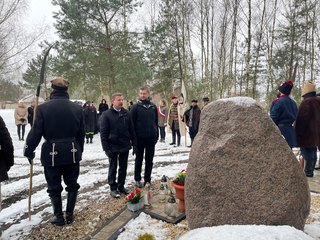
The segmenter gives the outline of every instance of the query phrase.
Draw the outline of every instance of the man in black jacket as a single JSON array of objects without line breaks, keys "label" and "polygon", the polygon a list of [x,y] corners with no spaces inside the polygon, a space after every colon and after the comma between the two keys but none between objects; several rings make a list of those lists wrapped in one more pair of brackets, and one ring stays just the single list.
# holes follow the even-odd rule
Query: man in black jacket
[{"label": "man in black jacket", "polygon": [[[119,198],[121,193],[128,194],[127,190],[124,186],[126,177],[128,158],[128,154],[132,145],[135,151],[136,140],[133,123],[129,116],[128,112],[129,111],[123,108],[123,103],[124,99],[121,93],[114,93],[111,99],[112,103],[112,107],[101,115],[101,125],[100,132],[102,147],[109,159],[108,183],[110,186],[111,192],[111,196],[115,198]],[[119,161],[118,181],[116,183],[117,167]]]},{"label": "man in black jacket", "polygon": [[0,212],[1,210],[1,182],[8,180],[8,175],[7,173],[13,165],[14,163],[14,149],[11,137],[9,132],[1,116],[0,117]]},{"label": "man in black jacket", "polygon": [[141,87],[139,93],[139,99],[137,103],[133,105],[132,109],[130,110],[130,114],[135,128],[135,132],[137,136],[137,149],[135,163],[135,168],[134,177],[136,182],[136,186],[140,188],[144,186],[141,183],[141,175],[142,165],[144,152],[145,150],[145,159],[144,184],[151,182],[151,174],[153,166],[153,160],[155,149],[155,145],[157,141],[159,132],[158,131],[158,119],[157,108],[155,104],[150,101],[150,90],[146,87]]},{"label": "man in black jacket", "polygon": [[81,187],[77,182],[79,174],[79,163],[82,158],[83,147],[84,143],[84,120],[82,108],[69,100],[68,89],[69,82],[61,77],[56,77],[51,81],[53,90],[50,96],[50,100],[39,106],[36,114],[36,118],[33,126],[27,137],[24,154],[28,159],[30,163],[35,156],[34,151],[38,145],[43,136],[45,140],[42,146],[41,155],[40,159],[43,166],[48,188],[48,192],[53,206],[54,216],[50,223],[61,226],[65,224],[65,221],[62,210],[62,202],[61,193],[63,189],[61,185],[62,176],[68,193],[66,212],[66,223],[71,224],[74,219],[73,213],[76,201],[78,189]]}]

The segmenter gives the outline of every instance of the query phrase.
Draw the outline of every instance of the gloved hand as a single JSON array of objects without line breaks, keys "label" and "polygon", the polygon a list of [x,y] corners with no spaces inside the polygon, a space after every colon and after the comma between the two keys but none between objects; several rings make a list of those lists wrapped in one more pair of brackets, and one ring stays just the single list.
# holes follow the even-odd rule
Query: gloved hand
[{"label": "gloved hand", "polygon": [[113,158],[115,156],[114,153],[113,154],[110,150],[106,150],[105,152],[106,154],[109,158]]},{"label": "gloved hand", "polygon": [[35,157],[35,152],[32,152],[31,156],[28,156],[27,158],[30,164],[32,164],[32,161]]}]

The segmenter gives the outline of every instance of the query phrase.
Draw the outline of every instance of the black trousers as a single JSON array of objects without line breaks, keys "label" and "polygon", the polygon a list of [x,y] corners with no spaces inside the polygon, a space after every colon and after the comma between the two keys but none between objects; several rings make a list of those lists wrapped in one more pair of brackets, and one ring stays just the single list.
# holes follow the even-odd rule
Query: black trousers
[{"label": "black trousers", "polygon": [[134,177],[135,181],[141,181],[141,175],[143,159],[144,154],[145,152],[145,164],[144,179],[145,183],[148,182],[150,183],[151,179],[151,175],[153,166],[153,160],[155,149],[155,141],[157,141],[153,138],[138,138],[137,141],[137,149],[135,163]]},{"label": "black trousers", "polygon": [[165,127],[163,126],[164,127],[160,126],[162,127],[159,126],[160,138],[161,139],[165,139],[166,132],[165,131]]},{"label": "black trousers", "polygon": [[79,163],[74,163],[76,164],[71,164],[59,166],[52,167],[50,166],[46,166],[44,167],[44,171],[48,189],[47,190],[48,193],[50,198],[54,198],[61,195],[63,188],[61,184],[61,178],[63,178],[64,182],[67,186],[65,189],[68,192],[77,192],[80,187],[80,186],[77,182],[77,181],[79,174],[80,168]]},{"label": "black trousers", "polygon": [[189,133],[192,143],[198,131],[193,127],[191,125],[189,128]]},{"label": "black trousers", "polygon": [[[24,139],[25,131],[25,129],[26,125],[20,124],[18,124],[17,127],[17,131],[19,139],[20,141],[20,139]],[[21,133],[21,128],[22,130],[22,136]]]},{"label": "black trousers", "polygon": [[[121,188],[124,187],[127,172],[128,158],[129,151],[125,151],[127,152],[117,153],[112,153],[115,155],[111,158],[109,158],[109,164],[108,179],[108,183],[110,186],[111,191],[117,190],[117,188]],[[118,182],[116,182],[116,179],[118,162],[119,160],[118,178]]]}]

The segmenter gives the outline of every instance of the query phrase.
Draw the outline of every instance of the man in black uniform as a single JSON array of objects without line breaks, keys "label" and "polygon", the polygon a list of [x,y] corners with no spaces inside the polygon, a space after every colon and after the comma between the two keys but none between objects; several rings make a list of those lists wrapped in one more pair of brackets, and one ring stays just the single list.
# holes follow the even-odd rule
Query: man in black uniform
[{"label": "man in black uniform", "polygon": [[144,185],[151,182],[151,174],[153,166],[153,160],[155,149],[155,145],[158,139],[159,132],[158,129],[158,117],[157,108],[155,104],[150,101],[150,90],[146,87],[141,87],[139,93],[139,99],[137,103],[133,105],[132,109],[130,111],[130,115],[132,119],[135,128],[135,132],[137,136],[137,147],[135,163],[134,177],[136,182],[136,186],[140,188],[143,187],[141,180],[141,175],[142,165],[144,152],[145,150],[145,162],[144,181]]},{"label": "man in black uniform", "polygon": [[[127,190],[124,186],[127,172],[128,154],[132,144],[135,152],[136,139],[135,135],[134,128],[132,121],[129,117],[128,110],[123,108],[123,102],[124,100],[122,94],[118,93],[114,93],[111,99],[112,103],[112,107],[101,115],[101,124],[100,133],[103,150],[104,150],[109,159],[108,183],[110,186],[111,192],[111,196],[115,198],[119,198],[121,193],[128,194]],[[119,161],[118,181],[116,183],[117,167]]]},{"label": "man in black uniform", "polygon": [[62,176],[68,193],[66,212],[66,223],[70,224],[74,221],[73,213],[77,197],[77,193],[80,186],[77,182],[79,174],[79,162],[82,156],[84,141],[84,121],[82,108],[69,100],[68,89],[69,82],[61,77],[56,77],[51,81],[53,90],[50,96],[50,100],[39,106],[36,115],[36,119],[32,128],[28,135],[24,151],[24,156],[28,157],[29,163],[35,156],[34,151],[38,145],[43,136],[45,140],[42,146],[40,159],[43,166],[48,189],[47,190],[53,206],[54,216],[50,223],[61,226],[65,224],[65,221],[62,210],[62,202],[61,193],[63,189],[61,183]]}]

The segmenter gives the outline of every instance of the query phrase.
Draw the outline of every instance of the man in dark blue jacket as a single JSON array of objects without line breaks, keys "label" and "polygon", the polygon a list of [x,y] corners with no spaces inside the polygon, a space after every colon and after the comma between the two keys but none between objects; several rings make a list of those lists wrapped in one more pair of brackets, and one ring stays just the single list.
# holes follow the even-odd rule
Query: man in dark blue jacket
[{"label": "man in dark blue jacket", "polygon": [[281,95],[273,101],[271,107],[270,112],[270,116],[274,122],[278,127],[281,133],[284,137],[291,148],[296,147],[297,143],[295,131],[293,124],[296,119],[297,114],[298,110],[296,102],[291,98],[289,96],[293,87],[293,84],[291,80],[288,80],[280,85],[278,89]]},{"label": "man in dark blue jacket", "polygon": [[[115,198],[119,198],[121,193],[128,194],[127,190],[124,186],[127,172],[128,154],[132,145],[135,151],[136,138],[132,121],[127,110],[123,108],[123,103],[124,99],[121,93],[114,93],[111,99],[112,103],[112,107],[108,110],[103,113],[101,117],[101,123],[100,132],[102,147],[109,159],[108,183],[110,186],[111,192],[111,196]],[[118,182],[116,182],[117,168],[119,162],[118,178]]]},{"label": "man in dark blue jacket", "polygon": [[78,189],[81,187],[77,182],[79,174],[79,163],[82,158],[83,147],[84,143],[84,120],[82,108],[69,100],[68,90],[69,82],[61,77],[56,77],[51,81],[53,90],[50,96],[50,100],[39,106],[36,114],[36,118],[33,126],[28,135],[24,151],[24,156],[28,157],[29,163],[35,156],[34,151],[38,145],[43,136],[45,140],[42,146],[41,153],[41,162],[44,167],[44,172],[47,183],[49,196],[53,205],[54,215],[50,223],[60,226],[65,224],[65,221],[62,210],[62,202],[61,193],[63,189],[61,183],[62,176],[68,193],[66,212],[66,220],[67,224],[71,224],[74,220],[73,213],[76,201]]},{"label": "man in dark blue jacket", "polygon": [[153,166],[153,160],[155,149],[155,145],[158,139],[159,132],[158,131],[158,119],[157,108],[155,104],[150,101],[150,92],[148,87],[141,87],[139,93],[139,99],[137,103],[133,105],[132,109],[130,110],[130,114],[135,128],[135,132],[137,136],[137,147],[135,163],[135,168],[134,177],[136,182],[136,186],[140,188],[143,187],[141,180],[141,175],[142,165],[144,152],[145,150],[145,163],[144,180],[144,184],[151,182],[151,174]]}]

